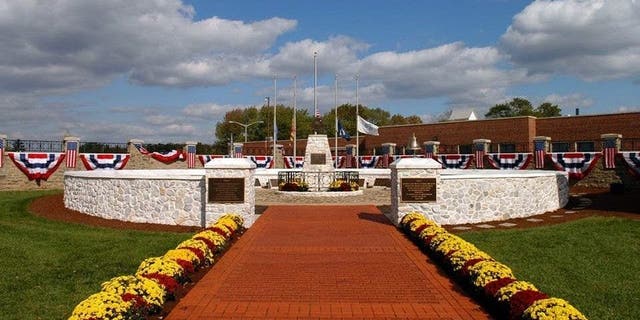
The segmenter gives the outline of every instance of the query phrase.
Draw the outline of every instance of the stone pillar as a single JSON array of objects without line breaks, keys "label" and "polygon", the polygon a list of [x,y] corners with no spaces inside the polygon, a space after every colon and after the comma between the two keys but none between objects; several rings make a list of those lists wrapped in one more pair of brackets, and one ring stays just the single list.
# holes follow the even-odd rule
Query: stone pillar
[{"label": "stone pillar", "polygon": [[284,145],[280,144],[276,144],[276,152],[274,162],[274,168],[285,168],[284,161]]},{"label": "stone pillar", "polygon": [[248,159],[242,158],[216,158],[205,164],[205,200],[202,224],[203,227],[209,226],[216,221],[223,215],[231,213],[241,215],[244,219],[246,228],[251,226],[257,218],[255,211],[255,190],[254,186],[256,165]]},{"label": "stone pillar", "polygon": [[438,141],[426,141],[423,143],[425,154],[425,158],[431,158],[435,159],[439,152],[439,146],[440,142]]},{"label": "stone pillar", "polygon": [[386,214],[390,221],[397,226],[402,218],[410,212],[415,211],[425,214],[427,218],[438,222],[437,217],[434,217],[434,211],[424,205],[437,204],[438,194],[438,186],[440,182],[440,172],[443,166],[438,162],[432,159],[420,158],[402,158],[390,165],[391,171],[391,208],[390,212]]},{"label": "stone pillar", "polygon": [[356,147],[356,145],[352,144],[346,144],[345,147],[346,154],[345,159],[346,163],[345,167],[348,168],[350,168],[354,167],[354,155]]},{"label": "stone pillar", "polygon": [[4,165],[5,160],[4,157],[4,152],[6,148],[6,140],[7,136],[3,134],[0,134],[0,167],[1,169]]},{"label": "stone pillar", "polygon": [[65,148],[65,158],[66,168],[76,168],[79,155],[79,143],[80,139],[78,137],[70,136],[64,136],[63,140]]},{"label": "stone pillar", "polygon": [[187,168],[195,168],[196,160],[196,148],[197,142],[193,141],[189,141],[185,142],[185,150],[186,156]]},{"label": "stone pillar", "polygon": [[475,151],[475,164],[476,169],[480,169],[484,168],[484,162],[485,154],[489,153],[490,148],[491,140],[485,139],[475,139],[474,141],[473,139],[473,144]]},{"label": "stone pillar", "polygon": [[395,143],[383,143],[382,146],[382,151],[383,167],[388,169],[389,165],[393,162],[393,157],[395,153],[396,145]]},{"label": "stone pillar", "polygon": [[546,153],[550,152],[551,138],[546,136],[536,136],[533,141],[534,143],[534,151],[535,169],[543,169],[545,166],[545,159]]},{"label": "stone pillar", "polygon": [[622,135],[618,134],[613,134],[602,134],[601,137],[602,141],[603,163],[605,169],[615,169],[615,160],[616,154],[620,152]]}]

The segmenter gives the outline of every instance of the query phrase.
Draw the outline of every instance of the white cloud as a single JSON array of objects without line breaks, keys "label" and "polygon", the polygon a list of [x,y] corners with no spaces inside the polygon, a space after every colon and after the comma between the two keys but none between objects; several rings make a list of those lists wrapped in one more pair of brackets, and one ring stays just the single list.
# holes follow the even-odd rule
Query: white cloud
[{"label": "white cloud", "polygon": [[564,1],[535,1],[516,16],[501,40],[502,49],[510,55],[513,62],[529,69],[531,73],[555,74],[567,73],[589,80],[613,79],[640,75],[640,5],[640,1],[608,0],[589,0],[585,1],[568,0]]},{"label": "white cloud", "polygon": [[64,0],[49,2],[24,0],[4,2],[0,15],[0,90],[14,92],[66,92],[80,88],[101,86],[118,74],[129,74],[133,81],[143,84],[157,84],[174,86],[217,85],[243,78],[261,64],[263,51],[269,49],[278,37],[296,26],[296,21],[276,17],[250,23],[213,17],[198,21],[194,21],[194,9],[176,0],[151,0],[129,1],[125,0],[99,1]]},{"label": "white cloud", "polygon": [[190,105],[184,108],[182,112],[185,116],[199,118],[215,120],[222,118],[226,112],[238,108],[244,108],[247,106],[241,106],[221,105],[213,103],[209,103],[205,104],[198,104]]},{"label": "white cloud", "polygon": [[594,103],[593,99],[578,93],[566,95],[553,94],[549,95],[544,98],[540,103],[545,102],[549,102],[557,105],[562,108],[566,110],[573,111],[574,108],[587,108],[592,107]]}]

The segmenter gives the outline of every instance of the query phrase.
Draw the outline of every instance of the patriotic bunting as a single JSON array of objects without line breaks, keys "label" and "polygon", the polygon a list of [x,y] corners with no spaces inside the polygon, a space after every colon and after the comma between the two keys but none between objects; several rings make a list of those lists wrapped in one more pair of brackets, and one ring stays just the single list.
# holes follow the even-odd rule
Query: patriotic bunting
[{"label": "patriotic bunting", "polygon": [[450,169],[467,169],[470,165],[474,155],[460,154],[449,154],[445,155],[439,155],[435,158],[442,164],[443,168]]},{"label": "patriotic bunting", "polygon": [[332,160],[334,165],[334,168],[345,168],[346,160],[346,156],[338,156],[337,161],[335,156],[332,156]]},{"label": "patriotic bunting", "polygon": [[69,168],[75,168],[77,163],[78,146],[78,142],[76,141],[68,141],[66,144],[66,167]]},{"label": "patriotic bunting", "polygon": [[257,168],[261,168],[268,169],[272,167],[273,165],[273,157],[271,156],[247,156],[248,159],[255,163]]},{"label": "patriotic bunting", "polygon": [[183,153],[177,150],[171,150],[171,151],[164,153],[157,152],[153,152],[149,154],[152,158],[157,160],[166,164],[172,163],[178,160],[184,160],[184,156]]},{"label": "patriotic bunting", "polygon": [[571,153],[550,153],[550,158],[557,170],[568,172],[570,178],[579,180],[582,179],[588,175],[601,155],[600,153],[590,152],[575,152]]},{"label": "patriotic bunting", "polygon": [[537,140],[534,142],[535,164],[535,168],[538,169],[543,169],[545,166],[545,156],[546,150],[545,152],[546,141],[542,140]]},{"label": "patriotic bunting", "polygon": [[216,158],[225,158],[228,156],[224,155],[198,155],[198,158],[203,166],[208,162]]},{"label": "patriotic bunting", "polygon": [[634,176],[639,179],[640,179],[640,152],[621,152],[622,157],[625,161],[625,162],[629,169],[629,172]]},{"label": "patriotic bunting", "polygon": [[189,145],[187,146],[186,155],[187,167],[190,168],[195,168],[196,148],[196,146],[194,145]]},{"label": "patriotic bunting", "polygon": [[66,156],[62,153],[40,153],[18,152],[7,153],[10,158],[19,170],[23,172],[27,176],[29,180],[47,180],[52,175],[62,162]]},{"label": "patriotic bunting", "polygon": [[295,168],[302,168],[304,163],[304,157],[302,156],[296,156],[295,161],[293,156],[284,156],[284,161],[286,168],[290,169]]},{"label": "patriotic bunting", "polygon": [[494,168],[503,170],[506,169],[510,169],[521,170],[527,167],[531,160],[532,154],[524,153],[500,153],[496,154],[488,154],[488,161]]},{"label": "patriotic bunting", "polygon": [[137,143],[133,143],[134,146],[141,154],[146,155],[150,153],[147,149],[142,146],[142,144]]},{"label": "patriotic bunting", "polygon": [[617,151],[616,140],[614,139],[605,139],[603,145],[603,151],[604,162],[603,164],[605,169],[615,169],[615,159]]},{"label": "patriotic bunting", "polygon": [[130,154],[80,154],[81,160],[87,170],[105,169],[108,170],[120,170],[124,168],[130,158]]},{"label": "patriotic bunting", "polygon": [[360,156],[358,160],[361,168],[375,168],[380,158],[380,156]]}]

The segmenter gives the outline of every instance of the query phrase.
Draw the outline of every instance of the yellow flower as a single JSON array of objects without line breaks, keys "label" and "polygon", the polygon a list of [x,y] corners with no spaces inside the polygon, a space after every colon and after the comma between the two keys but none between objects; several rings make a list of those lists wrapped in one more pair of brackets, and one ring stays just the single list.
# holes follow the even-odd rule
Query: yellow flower
[{"label": "yellow flower", "polygon": [[417,219],[426,221],[426,218],[421,213],[414,211],[412,211],[404,216],[401,220],[400,224],[403,225],[407,224],[408,221],[411,221]]},{"label": "yellow flower", "polygon": [[482,288],[488,283],[498,279],[507,277],[514,278],[514,276],[510,268],[503,264],[495,261],[481,261],[476,264],[470,267],[469,268],[469,273],[474,285],[479,288]]},{"label": "yellow flower", "polygon": [[179,259],[179,260],[183,260],[192,262],[194,266],[198,266],[200,264],[200,260],[197,255],[193,252],[187,249],[174,249],[166,252],[164,256],[163,255],[164,259],[176,261]]},{"label": "yellow flower", "polygon": [[565,300],[557,298],[550,298],[546,299],[542,299],[535,302],[524,311],[523,316],[524,319],[547,320],[586,320],[587,318],[579,311]]},{"label": "yellow flower", "polygon": [[194,248],[199,249],[204,255],[207,264],[211,264],[215,261],[214,260],[213,252],[212,252],[204,241],[193,239],[189,239],[184,241],[177,246],[177,249]]},{"label": "yellow flower", "polygon": [[528,290],[533,290],[538,291],[538,289],[532,284],[528,282],[524,281],[515,281],[501,288],[496,292],[495,297],[501,302],[510,300],[512,296],[521,291]]},{"label": "yellow flower", "polygon": [[484,252],[477,249],[478,248],[467,247],[454,252],[450,255],[447,258],[449,262],[452,267],[453,271],[457,271],[461,270],[465,263],[470,260],[474,259],[478,259],[493,260],[490,255]]},{"label": "yellow flower", "polygon": [[182,267],[174,261],[163,257],[153,257],[144,260],[140,265],[137,270],[136,275],[145,275],[152,274],[156,273],[174,278],[176,280],[184,275],[184,271]]},{"label": "yellow flower", "polygon": [[122,295],[126,293],[134,294],[143,298],[147,304],[159,307],[163,306],[165,293],[164,289],[156,282],[140,276],[120,276],[103,283],[101,286],[103,292],[107,292]]},{"label": "yellow flower", "polygon": [[80,320],[92,318],[97,319],[125,319],[125,316],[133,306],[133,302],[127,302],[123,301],[120,295],[108,292],[100,292],[90,296],[78,304],[74,309],[70,318],[70,320]]}]

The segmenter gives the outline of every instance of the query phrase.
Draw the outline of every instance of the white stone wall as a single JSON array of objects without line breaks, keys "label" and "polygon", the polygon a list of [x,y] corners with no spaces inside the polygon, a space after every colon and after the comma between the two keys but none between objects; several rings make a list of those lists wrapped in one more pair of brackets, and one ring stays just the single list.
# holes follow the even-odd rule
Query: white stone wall
[{"label": "white stone wall", "polygon": [[202,226],[204,195],[204,170],[174,170],[170,172],[166,170],[129,170],[127,171],[88,172],[66,172],[64,176],[64,203],[67,208],[102,218],[134,222],[192,226]]},{"label": "white stone wall", "polygon": [[[476,223],[501,220],[531,216],[559,209],[567,204],[569,195],[568,176],[565,172],[543,171],[467,170],[442,170],[437,188],[436,202],[416,203],[403,203],[399,201],[399,195],[392,198],[392,208],[397,205],[397,216],[389,217],[396,225],[402,217],[413,210],[423,213],[428,218],[440,224],[455,224]],[[394,179],[392,174],[392,184],[398,183]]]}]

